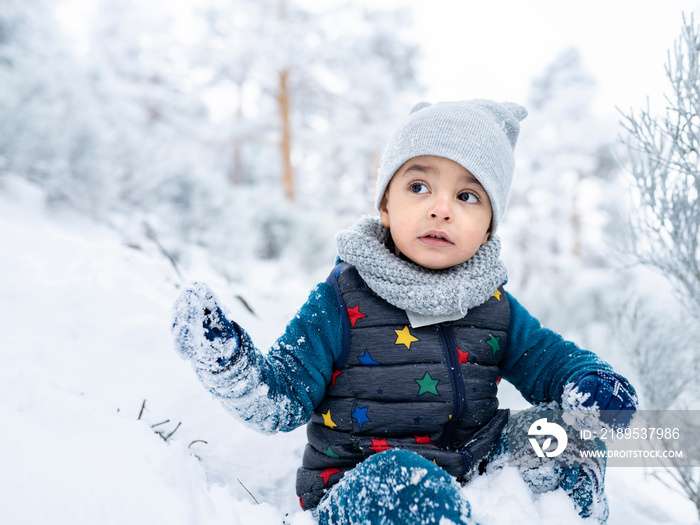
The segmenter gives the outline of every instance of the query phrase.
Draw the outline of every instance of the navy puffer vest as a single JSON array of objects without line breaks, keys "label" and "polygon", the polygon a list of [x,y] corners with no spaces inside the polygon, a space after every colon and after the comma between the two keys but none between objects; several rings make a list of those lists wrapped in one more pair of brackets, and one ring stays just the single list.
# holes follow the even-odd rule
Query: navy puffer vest
[{"label": "navy puffer vest", "polygon": [[406,313],[375,295],[352,266],[340,264],[328,279],[335,288],[344,324],[344,340],[342,354],[335,364],[332,380],[321,403],[315,410],[307,427],[308,441],[297,477],[297,491],[303,509],[315,507],[328,489],[348,471],[368,456],[390,448],[411,450],[436,463],[458,479],[469,477],[496,441],[507,420],[507,411],[498,410],[497,385],[500,379],[499,364],[507,347],[510,311],[506,294],[500,289],[485,303],[471,310],[461,320],[417,328],[410,327]]}]

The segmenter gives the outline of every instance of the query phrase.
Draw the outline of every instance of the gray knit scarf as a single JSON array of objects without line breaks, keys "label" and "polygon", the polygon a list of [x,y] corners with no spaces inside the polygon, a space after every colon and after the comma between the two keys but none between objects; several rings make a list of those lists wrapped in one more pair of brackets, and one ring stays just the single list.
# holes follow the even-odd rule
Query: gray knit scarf
[{"label": "gray knit scarf", "polygon": [[394,255],[385,244],[389,236],[389,230],[381,225],[379,218],[364,216],[349,228],[339,232],[336,237],[338,253],[342,260],[356,267],[360,275],[374,292],[389,303],[399,308],[422,316],[457,319],[465,316],[468,310],[486,302],[505,281],[507,275],[505,267],[500,259],[500,240],[493,235],[467,262],[442,270],[431,270]]}]

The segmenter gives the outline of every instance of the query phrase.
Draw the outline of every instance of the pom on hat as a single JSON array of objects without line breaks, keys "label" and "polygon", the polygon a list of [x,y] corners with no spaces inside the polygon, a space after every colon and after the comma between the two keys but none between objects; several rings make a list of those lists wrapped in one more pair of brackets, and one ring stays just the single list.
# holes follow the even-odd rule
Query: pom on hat
[{"label": "pom on hat", "polygon": [[432,104],[428,102],[424,101],[416,104],[411,110],[409,114],[412,114],[424,108],[431,106]]},{"label": "pom on hat", "polygon": [[445,157],[461,165],[476,177],[489,196],[493,210],[492,233],[496,230],[506,209],[514,168],[514,150],[520,130],[520,123],[527,115],[527,111],[523,106],[510,102],[499,103],[491,100],[476,99],[467,101],[435,103],[421,102],[413,107],[408,117],[394,132],[386,146],[377,178],[376,205],[379,210],[386,189],[395,172],[407,161],[417,156],[426,155]]}]

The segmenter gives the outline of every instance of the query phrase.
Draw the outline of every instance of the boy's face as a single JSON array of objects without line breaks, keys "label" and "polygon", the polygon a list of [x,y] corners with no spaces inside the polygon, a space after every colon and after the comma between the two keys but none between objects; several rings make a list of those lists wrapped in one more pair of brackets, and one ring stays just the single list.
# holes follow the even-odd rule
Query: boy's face
[{"label": "boy's face", "polygon": [[452,160],[435,156],[419,156],[409,160],[398,169],[388,186],[380,207],[380,216],[382,224],[391,230],[391,235],[398,251],[419,265],[432,269],[443,269],[467,262],[489,238],[492,214],[491,203],[486,191],[470,172]]}]

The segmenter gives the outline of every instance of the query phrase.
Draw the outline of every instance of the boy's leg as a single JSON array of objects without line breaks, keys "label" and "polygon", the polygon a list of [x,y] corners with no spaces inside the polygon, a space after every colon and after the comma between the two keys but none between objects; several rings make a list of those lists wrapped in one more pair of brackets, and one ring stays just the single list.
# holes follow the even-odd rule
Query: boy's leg
[{"label": "boy's leg", "polygon": [[372,456],[347,473],[323,498],[316,510],[320,525],[359,524],[404,525],[410,523],[452,523],[462,525],[476,525],[470,518],[469,504],[460,497],[460,487],[447,472],[418,454],[404,450],[392,449]]}]

